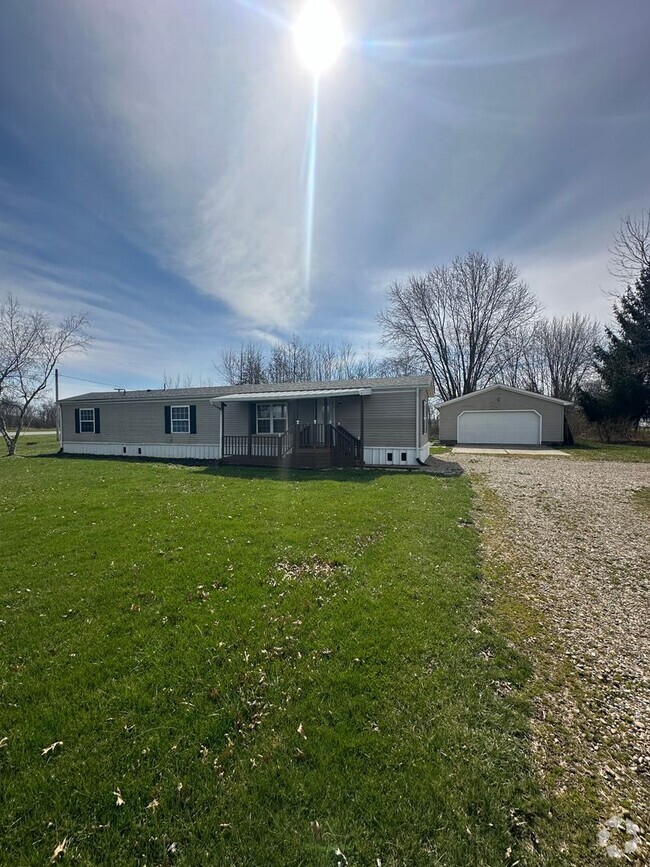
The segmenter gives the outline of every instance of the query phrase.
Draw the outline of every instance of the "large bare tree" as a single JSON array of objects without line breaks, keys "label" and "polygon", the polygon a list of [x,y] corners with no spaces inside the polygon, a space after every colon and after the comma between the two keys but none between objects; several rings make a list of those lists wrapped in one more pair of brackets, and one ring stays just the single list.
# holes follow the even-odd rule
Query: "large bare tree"
[{"label": "large bare tree", "polygon": [[383,333],[383,343],[401,352],[409,350],[420,356],[433,377],[438,397],[444,400],[456,398],[501,379],[513,351],[510,336],[536,317],[539,305],[526,283],[521,280],[515,265],[501,259],[491,260],[479,252],[471,252],[420,276],[414,275],[391,285],[388,292],[389,304],[378,316]]},{"label": "large bare tree", "polygon": [[575,313],[568,315],[541,319],[522,331],[519,337],[519,353],[512,367],[511,384],[539,393],[564,400],[574,400],[578,390],[594,371],[594,348],[601,336],[601,326],[587,315]]},{"label": "large bare tree", "polygon": [[632,284],[645,269],[650,269],[650,209],[641,212],[641,216],[633,216],[629,215],[621,220],[619,228],[615,233],[610,252],[611,256],[610,265],[610,273],[626,284]]},{"label": "large bare tree", "polygon": [[[45,395],[52,374],[61,357],[73,351],[84,349],[91,340],[86,331],[88,320],[85,314],[72,315],[55,325],[43,311],[25,309],[11,294],[0,305],[0,434],[4,440],[9,455],[13,455],[26,419],[35,404]],[[9,422],[14,430],[9,431]]]}]

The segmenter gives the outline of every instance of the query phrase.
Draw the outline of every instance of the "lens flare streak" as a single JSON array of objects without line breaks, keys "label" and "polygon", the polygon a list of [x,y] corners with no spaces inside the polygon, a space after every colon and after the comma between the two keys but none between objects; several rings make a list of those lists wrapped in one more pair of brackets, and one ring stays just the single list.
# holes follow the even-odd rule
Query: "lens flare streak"
[{"label": "lens flare streak", "polygon": [[236,3],[242,7],[253,12],[280,27],[285,29],[290,30],[291,26],[289,21],[278,14],[260,5],[252,0],[235,0]]},{"label": "lens flare streak", "polygon": [[307,292],[310,288],[312,269],[313,235],[316,185],[316,173],[318,134],[319,95],[319,79],[315,76],[313,84],[312,106],[311,121],[309,125],[306,182],[305,223],[305,281]]}]

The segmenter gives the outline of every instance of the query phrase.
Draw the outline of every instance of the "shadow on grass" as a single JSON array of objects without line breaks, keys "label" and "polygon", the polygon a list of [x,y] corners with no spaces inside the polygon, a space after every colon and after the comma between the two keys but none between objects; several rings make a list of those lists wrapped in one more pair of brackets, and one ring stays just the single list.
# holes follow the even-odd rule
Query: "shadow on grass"
[{"label": "shadow on grass", "polygon": [[222,465],[217,461],[209,461],[122,455],[93,455],[71,454],[58,451],[25,454],[23,457],[68,461],[84,461],[141,464],[176,465],[193,469],[198,472],[214,477],[292,482],[326,481],[370,483],[383,476],[407,475],[416,474],[450,477],[464,474],[462,468],[456,464],[445,465],[443,473],[434,467],[366,468],[345,468],[299,469],[279,467],[244,467]]}]

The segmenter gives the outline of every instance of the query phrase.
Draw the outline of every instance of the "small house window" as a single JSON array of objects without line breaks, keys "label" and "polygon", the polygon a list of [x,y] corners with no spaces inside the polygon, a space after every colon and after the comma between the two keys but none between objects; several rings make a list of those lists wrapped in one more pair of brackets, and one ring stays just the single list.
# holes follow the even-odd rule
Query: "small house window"
[{"label": "small house window", "polygon": [[287,428],[287,403],[274,403],[272,404],[257,404],[256,413],[256,432],[259,434],[280,434],[286,432]]},{"label": "small house window", "polygon": [[171,406],[171,419],[172,433],[190,433],[190,410],[189,406]]},{"label": "small house window", "polygon": [[429,402],[425,398],[422,402],[422,411],[421,415],[422,425],[422,433],[424,434],[428,432],[429,424]]},{"label": "small house window", "polygon": [[388,452],[387,455],[387,460],[388,462],[392,462],[393,460],[393,452]]},{"label": "small house window", "polygon": [[95,433],[95,409],[80,409],[79,414],[80,428],[80,432],[85,433]]},{"label": "small house window", "polygon": [[406,452],[402,452],[401,455],[401,462],[406,462],[407,460],[407,454]]}]

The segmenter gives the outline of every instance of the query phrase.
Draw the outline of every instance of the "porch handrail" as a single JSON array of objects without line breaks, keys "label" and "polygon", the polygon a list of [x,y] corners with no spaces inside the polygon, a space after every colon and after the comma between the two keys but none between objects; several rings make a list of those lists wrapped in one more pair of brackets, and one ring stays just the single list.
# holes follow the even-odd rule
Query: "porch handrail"
[{"label": "porch handrail", "polygon": [[295,440],[295,428],[291,425],[278,439],[278,457],[282,458],[293,451]]},{"label": "porch handrail", "polygon": [[356,461],[361,459],[361,443],[359,439],[346,429],[339,424],[335,429],[335,434],[334,443],[337,451],[345,455],[353,457]]}]

